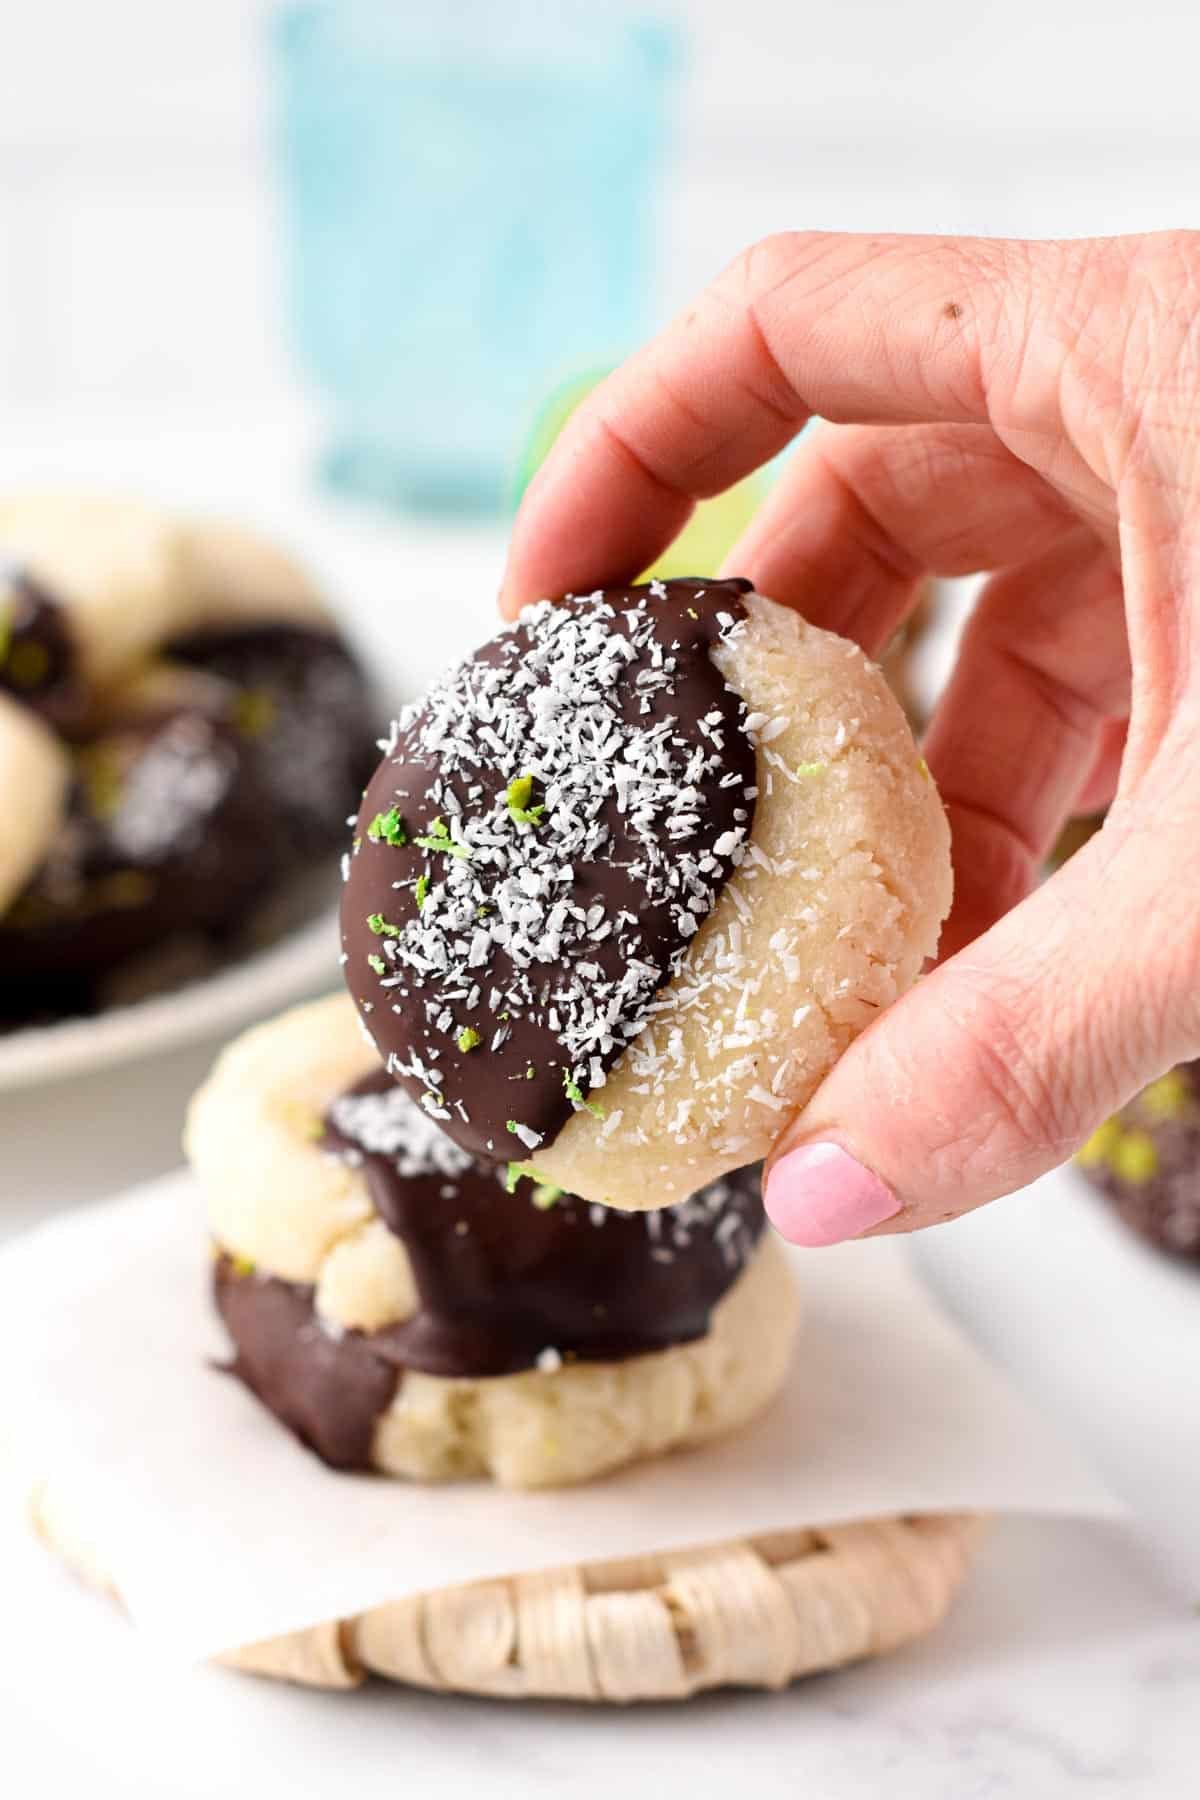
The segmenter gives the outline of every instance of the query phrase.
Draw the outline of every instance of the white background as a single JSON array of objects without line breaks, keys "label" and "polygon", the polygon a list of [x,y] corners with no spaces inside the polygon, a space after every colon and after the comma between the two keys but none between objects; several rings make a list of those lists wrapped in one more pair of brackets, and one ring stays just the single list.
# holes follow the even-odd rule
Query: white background
[{"label": "white background", "polygon": [[[1200,155],[1200,10],[1186,0],[1109,7],[1095,0],[906,0],[683,0],[672,11],[690,23],[693,41],[677,88],[679,139],[663,221],[658,313],[677,305],[745,241],[785,226],[1077,235],[1195,222]],[[280,291],[272,180],[264,151],[269,132],[266,0],[40,0],[2,0],[0,17],[0,433],[17,441],[49,420],[219,426],[230,418],[293,422],[304,415],[279,331]]]}]

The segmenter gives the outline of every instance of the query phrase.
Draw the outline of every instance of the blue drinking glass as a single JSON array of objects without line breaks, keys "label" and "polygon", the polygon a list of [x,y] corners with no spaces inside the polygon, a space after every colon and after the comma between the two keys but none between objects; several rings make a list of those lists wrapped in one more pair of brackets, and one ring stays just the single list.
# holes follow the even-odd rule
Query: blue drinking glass
[{"label": "blue drinking glass", "polygon": [[282,8],[276,22],[281,155],[293,330],[300,357],[322,396],[330,434],[323,460],[324,477],[337,488],[424,510],[482,513],[500,508],[511,488],[512,461],[541,399],[564,379],[620,359],[644,334],[651,286],[654,210],[675,44],[670,26],[617,5],[443,0],[436,7],[378,0],[314,0]]}]

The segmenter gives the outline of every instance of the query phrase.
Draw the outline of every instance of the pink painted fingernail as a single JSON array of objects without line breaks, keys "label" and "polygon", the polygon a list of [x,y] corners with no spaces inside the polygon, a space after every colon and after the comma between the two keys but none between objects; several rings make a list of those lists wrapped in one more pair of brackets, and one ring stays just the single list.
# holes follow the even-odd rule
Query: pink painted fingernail
[{"label": "pink painted fingernail", "polygon": [[894,1216],[900,1209],[900,1200],[882,1180],[834,1142],[816,1142],[803,1145],[785,1154],[771,1167],[763,1198],[768,1218],[783,1237],[796,1245],[808,1247],[826,1246],[850,1239]]}]

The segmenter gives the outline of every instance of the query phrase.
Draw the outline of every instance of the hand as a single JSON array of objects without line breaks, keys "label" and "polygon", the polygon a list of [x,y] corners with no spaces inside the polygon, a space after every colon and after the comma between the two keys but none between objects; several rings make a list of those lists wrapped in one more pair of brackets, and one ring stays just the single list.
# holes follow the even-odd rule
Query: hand
[{"label": "hand", "polygon": [[[1200,233],[1171,233],[1122,239],[1053,243],[797,234],[768,239],[741,256],[687,312],[598,389],[573,418],[528,493],[516,524],[501,604],[628,580],[675,537],[696,500],[718,492],[781,450],[815,411],[828,421],[805,439],[726,567],[877,654],[912,606],[920,577],[991,569],[924,748],[952,822],[957,891],[938,966],[851,1047],[775,1149],[768,1171],[767,1210],[785,1236],[808,1244],[945,1220],[1022,1185],[1064,1159],[1104,1117],[1172,1063],[1200,1054]],[[1113,801],[1102,831],[1040,887],[1038,872],[1066,817]]]}]

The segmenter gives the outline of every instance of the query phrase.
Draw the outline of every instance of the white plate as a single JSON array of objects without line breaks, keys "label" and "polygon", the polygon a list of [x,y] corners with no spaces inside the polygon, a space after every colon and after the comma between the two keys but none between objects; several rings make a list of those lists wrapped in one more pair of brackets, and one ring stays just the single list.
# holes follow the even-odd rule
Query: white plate
[{"label": "white plate", "polygon": [[315,919],[293,930],[271,946],[250,954],[224,969],[171,990],[91,1016],[0,1035],[0,1092],[57,1080],[143,1058],[220,1031],[229,1030],[335,982],[338,970],[337,908],[327,906]]},{"label": "white plate", "polygon": [[1190,1592],[1200,1594],[1200,1431],[1195,1424],[1194,1391],[1200,1364],[1200,1269],[1167,1257],[1137,1239],[1076,1168],[1067,1164],[1026,1189],[953,1224],[920,1234],[912,1240],[913,1256],[940,1298],[972,1336],[1030,1393],[1137,1515],[1167,1572]]}]

